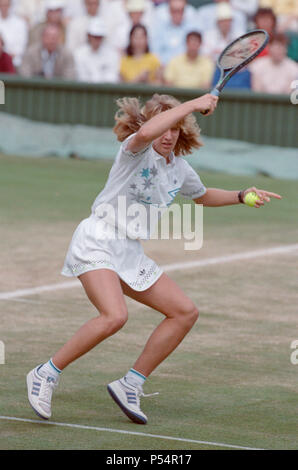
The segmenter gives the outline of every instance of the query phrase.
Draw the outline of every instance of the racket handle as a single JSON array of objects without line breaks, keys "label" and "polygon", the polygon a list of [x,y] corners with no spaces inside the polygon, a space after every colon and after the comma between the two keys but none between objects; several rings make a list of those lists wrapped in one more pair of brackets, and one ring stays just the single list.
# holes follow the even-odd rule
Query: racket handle
[{"label": "racket handle", "polygon": [[[220,92],[217,88],[215,88],[209,93],[214,96],[219,96]],[[210,109],[207,110],[203,111],[201,111],[202,116],[203,115],[205,115],[209,113]]]}]

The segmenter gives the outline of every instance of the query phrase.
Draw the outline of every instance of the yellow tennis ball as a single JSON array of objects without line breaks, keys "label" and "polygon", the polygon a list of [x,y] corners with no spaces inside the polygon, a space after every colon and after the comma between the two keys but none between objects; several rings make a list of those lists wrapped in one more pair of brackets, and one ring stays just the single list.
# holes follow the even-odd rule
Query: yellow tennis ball
[{"label": "yellow tennis ball", "polygon": [[258,202],[259,198],[255,192],[250,192],[246,194],[244,198],[244,203],[249,206],[252,207],[254,207],[257,200]]}]

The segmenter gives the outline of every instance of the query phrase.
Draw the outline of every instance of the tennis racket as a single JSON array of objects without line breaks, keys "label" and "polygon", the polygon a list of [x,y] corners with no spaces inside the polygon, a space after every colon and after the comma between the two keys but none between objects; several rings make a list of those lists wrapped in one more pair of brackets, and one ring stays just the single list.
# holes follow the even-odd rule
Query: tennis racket
[{"label": "tennis racket", "polygon": [[[265,48],[269,40],[269,34],[264,30],[258,29],[249,32],[236,39],[225,48],[217,60],[217,65],[221,73],[220,78],[216,86],[211,92],[212,95],[219,96],[222,90],[230,79],[233,76],[259,55]],[[201,114],[206,115],[210,110],[201,111]]]}]

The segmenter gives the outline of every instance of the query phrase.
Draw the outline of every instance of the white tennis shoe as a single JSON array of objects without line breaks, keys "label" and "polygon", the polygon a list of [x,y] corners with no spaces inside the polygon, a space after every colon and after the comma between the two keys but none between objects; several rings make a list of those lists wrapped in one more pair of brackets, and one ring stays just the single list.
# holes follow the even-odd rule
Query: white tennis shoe
[{"label": "white tennis shoe", "polygon": [[30,404],[33,409],[38,416],[44,419],[49,419],[51,416],[51,403],[52,395],[54,390],[57,386],[59,381],[50,376],[45,377],[41,377],[38,371],[41,366],[40,365],[28,373],[27,377],[27,381],[28,397]]},{"label": "white tennis shoe", "polygon": [[143,392],[142,387],[138,388],[134,387],[128,383],[124,377],[111,383],[107,387],[108,392],[124,413],[134,422],[138,424],[147,424],[147,416],[141,411],[140,406],[140,397],[152,396],[156,394],[145,395]]}]

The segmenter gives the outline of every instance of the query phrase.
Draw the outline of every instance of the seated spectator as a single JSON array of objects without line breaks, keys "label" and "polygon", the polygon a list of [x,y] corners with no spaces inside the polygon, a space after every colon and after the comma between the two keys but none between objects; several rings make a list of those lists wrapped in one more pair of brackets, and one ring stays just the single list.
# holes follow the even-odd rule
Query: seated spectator
[{"label": "seated spectator", "polygon": [[152,28],[151,45],[152,50],[160,59],[163,65],[166,65],[175,55],[185,53],[185,39],[187,32],[196,28],[195,8],[187,4],[186,0],[169,0],[168,4],[158,6],[154,15],[154,28]]},{"label": "seated spectator", "polygon": [[119,81],[119,56],[110,45],[106,42],[107,31],[105,25],[102,19],[98,17],[90,20],[87,30],[88,43],[80,47],[75,53],[75,59],[78,78],[81,81],[96,83],[111,83]]},{"label": "seated spectator", "polygon": [[67,26],[66,39],[66,45],[71,50],[75,50],[86,43],[87,30],[89,23],[92,18],[100,17],[104,22],[106,26],[106,36],[105,41],[107,42],[118,51],[122,48],[123,40],[123,25],[125,20],[124,16],[125,12],[121,3],[121,9],[118,1],[116,2],[108,0],[108,4],[105,0],[84,0],[84,3],[86,11],[85,15],[74,17]]},{"label": "seated spectator", "polygon": [[264,7],[271,8],[274,12],[277,17],[277,32],[289,32],[289,31],[298,33],[298,4],[297,0],[259,0],[260,7]]},{"label": "seated spectator", "polygon": [[122,57],[120,67],[120,74],[121,78],[124,82],[145,83],[156,83],[158,79],[161,65],[159,60],[156,55],[150,53],[149,49],[147,31],[145,27],[141,24],[135,24],[130,31],[129,44],[126,51],[126,55]]},{"label": "seated spectator", "polygon": [[[250,72],[246,67],[238,72],[229,80],[225,86],[225,88],[240,89],[251,89],[251,74]],[[220,71],[217,67],[213,77],[212,86],[213,87],[215,87],[219,80],[220,76]]]},{"label": "seated spectator", "polygon": [[0,0],[0,31],[6,46],[6,52],[12,56],[13,60],[14,66],[17,67],[21,64],[22,58],[27,44],[28,36],[28,28],[26,23],[23,19],[12,13],[12,9],[11,0]]},{"label": "seated spectator", "polygon": [[215,64],[217,60],[222,51],[228,46],[230,42],[237,38],[237,36],[232,28],[233,16],[233,12],[231,7],[229,3],[225,2],[221,2],[217,4],[216,13],[216,28],[206,31],[203,35],[202,55],[210,57]]},{"label": "seated spectator", "polygon": [[217,17],[218,5],[221,3],[230,3],[231,10],[232,14],[232,20],[231,33],[233,37],[237,37],[243,34],[247,31],[247,16],[243,12],[238,9],[234,8],[230,0],[214,0],[212,4],[208,4],[204,6],[198,8],[197,13],[197,28],[203,33],[212,30],[216,29]]},{"label": "seated spectator", "polygon": [[119,44],[121,44],[121,48],[124,50],[127,48],[129,40],[130,33],[133,26],[138,24],[142,24],[146,27],[147,33],[150,33],[153,23],[153,14],[154,10],[153,5],[150,0],[124,0],[123,3],[123,22],[121,32],[118,32]]},{"label": "seated spectator", "polygon": [[293,32],[298,34],[298,2],[295,0],[285,0],[281,1],[277,1],[275,12],[278,17],[278,32]]},{"label": "seated spectator", "polygon": [[200,49],[202,41],[201,33],[196,31],[192,31],[187,34],[186,41],[186,51],[184,54],[174,57],[165,68],[164,77],[167,85],[181,87],[185,87],[206,89],[210,87],[214,71],[214,64],[208,57],[200,56]]},{"label": "seated spectator", "polygon": [[263,57],[257,60],[250,65],[250,69],[252,74],[252,89],[257,92],[269,93],[288,94],[291,92],[291,83],[298,78],[298,64],[287,57],[287,37],[283,34],[279,33],[271,37],[269,45],[269,54],[267,57]]},{"label": "seated spectator", "polygon": [[[277,19],[272,9],[268,8],[259,8],[256,13],[254,17],[254,21],[256,29],[262,29],[268,32],[269,36],[272,37],[276,32]],[[259,58],[266,56],[269,54],[269,49],[268,44],[266,47],[259,56]]]},{"label": "seated spectator", "polygon": [[0,34],[0,73],[15,74],[15,70],[11,56],[5,52],[5,45],[3,39]]},{"label": "seated spectator", "polygon": [[45,4],[46,12],[46,18],[44,22],[38,24],[31,29],[29,33],[29,46],[36,44],[41,43],[42,39],[43,29],[48,25],[55,25],[59,27],[61,31],[61,43],[63,44],[65,40],[64,12],[65,0],[46,0]]},{"label": "seated spectator", "polygon": [[259,0],[231,0],[231,5],[234,10],[237,10],[245,14],[247,18],[249,18],[253,16],[256,12],[258,8],[259,2]]},{"label": "seated spectator", "polygon": [[31,28],[43,20],[44,0],[17,0],[14,4],[14,13],[24,19],[28,25],[29,28]]},{"label": "seated spectator", "polygon": [[41,44],[37,44],[29,47],[26,52],[20,70],[20,75],[27,77],[39,76],[47,79],[60,78],[72,80],[76,78],[74,60],[71,52],[61,45],[61,33],[60,28],[55,25],[47,25],[43,31]]}]

